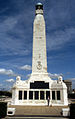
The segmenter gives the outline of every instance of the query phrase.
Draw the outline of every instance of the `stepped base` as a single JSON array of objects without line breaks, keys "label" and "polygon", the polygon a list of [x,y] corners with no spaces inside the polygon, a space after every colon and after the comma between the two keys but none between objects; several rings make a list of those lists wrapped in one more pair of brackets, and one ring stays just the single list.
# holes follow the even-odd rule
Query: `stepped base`
[{"label": "stepped base", "polygon": [[14,117],[15,116],[20,116],[18,117],[22,116],[26,116],[24,117],[29,116],[47,116],[60,117],[62,116],[61,111],[62,113],[62,108],[68,108],[68,106],[51,106],[53,107],[47,106],[20,106],[10,105],[12,106],[8,106],[8,108],[15,108],[16,109]]}]

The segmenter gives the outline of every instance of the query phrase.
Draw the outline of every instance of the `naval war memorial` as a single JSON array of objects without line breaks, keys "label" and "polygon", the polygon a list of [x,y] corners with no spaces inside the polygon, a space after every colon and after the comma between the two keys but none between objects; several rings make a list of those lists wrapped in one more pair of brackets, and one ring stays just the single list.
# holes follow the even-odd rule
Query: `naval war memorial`
[{"label": "naval war memorial", "polygon": [[13,84],[12,92],[12,96],[11,105],[32,105],[39,106],[39,105],[43,106],[47,105],[47,100],[48,96],[50,98],[50,102],[49,105],[54,106],[67,106],[68,104],[67,91],[67,87],[65,83],[64,83],[61,75],[60,77],[59,75],[58,80],[52,80],[49,76],[47,70],[47,60],[46,43],[46,35],[45,22],[43,14],[43,5],[41,3],[37,3],[39,4],[36,4],[35,17],[33,25],[33,44],[32,61],[32,72],[30,78],[27,80],[22,81],[20,76],[18,76],[16,77],[16,81],[14,85]]},{"label": "naval war memorial", "polygon": [[[45,22],[43,14],[43,6],[41,3],[37,3],[35,7],[35,18],[33,24],[33,43],[32,60],[32,72],[29,78],[30,79],[25,80],[21,80],[21,77],[19,76],[16,77],[16,81],[13,86],[12,89],[12,98],[10,103],[8,106],[7,111],[7,115],[24,115],[22,116],[31,115],[41,115],[50,116],[52,115],[57,116],[61,116],[61,112],[64,107],[65,109],[65,115],[68,116],[69,111],[68,104],[67,91],[67,87],[63,80],[62,76],[60,76],[59,75],[58,80],[52,80],[48,74],[47,69],[47,60],[46,43],[46,31]],[[49,100],[49,106],[48,103],[48,98]]]}]

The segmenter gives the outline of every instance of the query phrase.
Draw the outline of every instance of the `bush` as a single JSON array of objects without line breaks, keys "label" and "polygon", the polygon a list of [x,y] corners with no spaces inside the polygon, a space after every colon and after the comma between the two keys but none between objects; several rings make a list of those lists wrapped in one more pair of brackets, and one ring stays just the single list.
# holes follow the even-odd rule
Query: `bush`
[{"label": "bush", "polygon": [[0,119],[5,117],[7,113],[7,103],[1,102],[0,103]]},{"label": "bush", "polygon": [[75,99],[75,93],[73,94],[68,94],[68,98],[71,99]]},{"label": "bush", "polygon": [[70,107],[70,119],[75,119],[75,104],[71,104]]},{"label": "bush", "polygon": [[12,93],[7,91],[0,91],[0,96],[5,96],[12,97]]}]

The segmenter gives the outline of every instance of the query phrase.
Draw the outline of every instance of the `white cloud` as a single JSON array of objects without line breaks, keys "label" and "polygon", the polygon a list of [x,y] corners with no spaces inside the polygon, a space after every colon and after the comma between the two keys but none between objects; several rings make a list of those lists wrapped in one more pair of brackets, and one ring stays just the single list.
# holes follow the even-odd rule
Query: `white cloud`
[{"label": "white cloud", "polygon": [[5,80],[5,81],[10,83],[16,81],[13,79],[9,79]]},{"label": "white cloud", "polygon": [[49,77],[53,79],[57,79],[60,75],[64,75],[62,74],[56,74],[48,73]]},{"label": "white cloud", "polygon": [[0,69],[0,74],[11,76],[15,76],[15,73],[10,69],[8,70],[4,69]]},{"label": "white cloud", "polygon": [[21,67],[20,68],[20,69],[25,70],[31,70],[32,69],[30,65],[25,65]]},{"label": "white cloud", "polygon": [[27,74],[26,78],[30,78],[31,74]]},{"label": "white cloud", "polygon": [[[30,46],[28,47],[27,48],[27,43],[24,43],[28,41],[26,39],[30,38],[29,37],[29,35],[27,35],[28,28],[27,31],[25,31],[21,23],[18,23],[21,21],[22,23],[22,17],[24,16],[20,15],[14,17],[13,16],[9,17],[5,17],[7,18],[1,21],[3,22],[0,22],[0,39],[1,37],[0,44],[1,44],[0,47],[1,50],[0,51],[1,52],[0,55],[3,55],[1,56],[6,55],[19,55],[17,54],[22,55],[27,55],[29,54],[31,50],[30,51],[31,46],[30,43],[31,45],[30,41],[29,44]],[[17,28],[20,27],[22,28]],[[6,45],[5,43],[6,41]]]},{"label": "white cloud", "polygon": [[51,34],[49,34],[51,35],[47,34],[47,46],[48,50],[56,50],[62,48],[66,43],[71,42],[72,42],[73,37],[75,37],[75,28],[71,27],[72,28],[67,28],[63,30],[59,30],[55,31]]},{"label": "white cloud", "polygon": [[[53,29],[58,28],[65,25],[66,23],[67,25],[72,17],[70,13],[72,9],[71,8],[70,4],[72,3],[70,2],[69,1],[67,5],[67,0],[64,2],[64,0],[61,2],[60,0],[58,1],[54,0],[56,1],[54,3],[50,2],[48,2],[47,8],[47,12],[46,10],[47,14],[44,15],[46,15],[46,19],[48,20],[47,24],[48,24],[49,29]],[[49,6],[50,4],[50,8]]]},{"label": "white cloud", "polygon": [[0,84],[0,87],[4,86],[2,85],[4,84]]},{"label": "white cloud", "polygon": [[75,81],[75,78],[71,78],[67,80]]}]

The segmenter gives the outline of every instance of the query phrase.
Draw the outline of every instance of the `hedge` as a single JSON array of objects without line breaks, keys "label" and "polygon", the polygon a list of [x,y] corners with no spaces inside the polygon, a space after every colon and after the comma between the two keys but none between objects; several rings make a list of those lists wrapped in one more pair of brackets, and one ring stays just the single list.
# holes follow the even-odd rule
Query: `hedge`
[{"label": "hedge", "polygon": [[0,91],[0,96],[5,96],[12,97],[12,93],[7,91]]},{"label": "hedge", "polygon": [[70,119],[75,119],[75,104],[74,103],[70,105]]},{"label": "hedge", "polygon": [[0,119],[5,117],[7,113],[7,103],[3,102],[0,102]]}]

